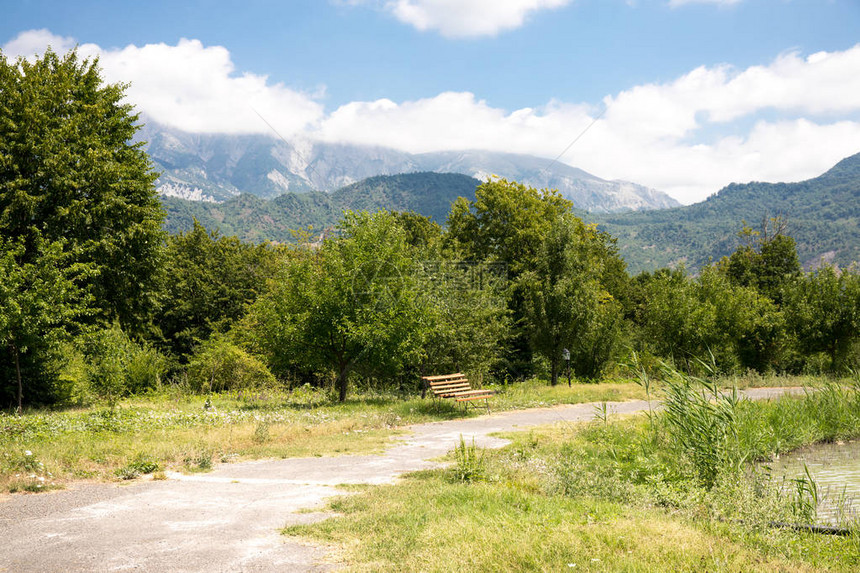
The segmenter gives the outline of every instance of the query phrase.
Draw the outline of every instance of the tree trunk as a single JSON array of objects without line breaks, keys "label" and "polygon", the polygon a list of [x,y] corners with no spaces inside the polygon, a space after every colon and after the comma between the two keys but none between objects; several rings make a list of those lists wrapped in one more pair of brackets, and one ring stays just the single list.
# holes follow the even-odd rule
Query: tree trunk
[{"label": "tree trunk", "polygon": [[17,414],[21,415],[22,411],[23,391],[23,387],[21,374],[19,360],[19,353],[16,345],[14,343],[10,345],[15,361],[18,388],[17,399]]},{"label": "tree trunk", "polygon": [[344,402],[347,394],[347,386],[348,364],[346,361],[341,359],[338,364],[339,368],[337,383],[339,402]]},{"label": "tree trunk", "polygon": [[551,385],[556,386],[558,382],[558,374],[559,368],[558,359],[553,358],[551,361]]}]

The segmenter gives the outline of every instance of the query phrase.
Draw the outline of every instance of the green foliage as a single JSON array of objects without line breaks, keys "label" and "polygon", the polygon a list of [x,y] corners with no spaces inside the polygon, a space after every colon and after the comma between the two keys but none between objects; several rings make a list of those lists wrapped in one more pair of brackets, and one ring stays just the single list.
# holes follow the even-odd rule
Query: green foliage
[{"label": "green foliage", "polygon": [[406,234],[390,213],[346,213],[338,237],[326,240],[318,251],[300,252],[287,266],[271,292],[256,303],[251,312],[251,335],[278,374],[288,376],[302,369],[313,372],[335,371],[339,400],[346,400],[349,373],[354,370],[370,375],[392,377],[408,364],[418,364],[427,334],[428,301],[422,294],[411,247],[406,243]]},{"label": "green foliage", "polygon": [[[512,285],[517,286],[523,273],[535,270],[543,243],[554,224],[562,217],[569,213],[572,205],[555,190],[539,190],[503,179],[489,179],[476,189],[474,202],[462,197],[452,205],[448,220],[448,232],[445,238],[446,246],[464,260],[504,265]],[[511,339],[507,370],[510,375],[523,376],[530,371],[532,359],[528,331],[524,322],[525,310],[522,289],[513,288],[508,291],[508,303],[514,328]]]},{"label": "green foliage", "polygon": [[476,189],[474,202],[461,197],[452,205],[448,220],[448,239],[467,259],[480,261],[505,263],[513,280],[518,278],[521,273],[532,268],[536,263],[542,243],[557,219],[570,212],[572,203],[562,197],[558,191],[548,189],[540,190],[503,179],[489,179]]},{"label": "green foliage", "polygon": [[5,403],[14,399],[20,412],[24,400],[50,402],[55,400],[58,394],[56,372],[46,367],[55,355],[60,345],[77,326],[77,322],[86,316],[91,299],[79,287],[80,283],[93,274],[90,266],[80,263],[69,263],[69,255],[63,252],[63,244],[59,242],[48,243],[35,233],[29,256],[23,241],[9,243],[0,235],[0,375],[0,397]]},{"label": "green foliage", "polygon": [[611,243],[606,236],[571,216],[557,218],[541,245],[533,269],[522,273],[517,286],[523,295],[526,327],[534,350],[543,355],[550,364],[551,384],[556,385],[562,358],[562,352],[566,347],[570,352],[571,366],[578,377],[597,378],[617,352],[621,332],[620,323],[622,318],[620,305],[608,291],[605,285],[613,280],[611,276],[617,256]]},{"label": "green foliage", "polygon": [[860,274],[850,269],[841,270],[826,266],[816,272],[804,276],[795,281],[784,296],[788,326],[795,337],[800,353],[806,356],[811,356],[818,352],[826,353],[829,360],[828,370],[838,372],[852,366],[852,360],[858,360],[856,347],[860,341]]},{"label": "green foliage", "polygon": [[187,371],[189,385],[194,391],[204,393],[267,388],[276,386],[276,380],[265,364],[261,360],[220,336],[216,336],[202,343],[190,360]]},{"label": "green foliage", "polygon": [[152,297],[163,237],[161,226],[163,215],[154,188],[155,174],[140,144],[131,141],[139,126],[131,105],[123,103],[125,85],[104,85],[96,61],[79,60],[76,50],[60,57],[49,49],[33,62],[20,58],[13,62],[0,56],[0,238],[22,242],[25,250],[20,262],[38,264],[40,239],[50,243],[60,241],[71,262],[86,264],[98,271],[81,278],[101,319],[118,320],[128,329],[142,329],[154,307]]},{"label": "green foliage", "polygon": [[720,370],[732,371],[742,368],[753,368],[764,371],[780,366],[784,343],[784,316],[770,299],[760,294],[753,287],[733,285],[719,268],[708,266],[698,278],[690,278],[681,270],[663,270],[651,275],[641,275],[633,284],[641,291],[634,296],[638,302],[635,321],[639,327],[640,345],[669,360],[689,372],[699,370],[701,364],[714,361]]},{"label": "green foliage", "polygon": [[162,298],[162,311],[156,321],[172,353],[187,358],[198,342],[206,339],[215,331],[227,331],[233,323],[243,316],[247,306],[265,289],[267,281],[275,274],[280,256],[276,249],[267,245],[256,246],[240,242],[236,237],[224,237],[215,231],[210,233],[195,220],[193,230],[168,238],[165,261],[165,277]]},{"label": "green foliage", "polygon": [[[69,368],[64,369],[65,379],[78,387],[72,392],[77,396],[85,396],[89,394],[92,398],[106,402],[112,407],[124,396],[159,388],[163,377],[169,368],[168,360],[154,348],[147,343],[135,343],[116,323],[109,328],[96,330],[83,335],[76,340],[77,349],[67,349]],[[83,361],[75,355],[77,351],[83,356]],[[84,367],[77,368],[82,362]]]},{"label": "green foliage", "polygon": [[501,269],[486,264],[471,264],[447,260],[437,251],[438,258],[430,259],[418,269],[418,278],[423,300],[427,310],[425,326],[427,330],[420,367],[423,372],[444,372],[465,371],[476,384],[502,361],[511,327],[505,294],[507,279]]},{"label": "green foliage", "polygon": [[777,303],[781,303],[783,291],[789,283],[800,275],[801,266],[798,258],[794,239],[785,234],[785,222],[780,217],[764,221],[761,231],[754,231],[745,225],[739,235],[745,242],[732,254],[720,262],[726,275],[736,285],[754,288]]}]

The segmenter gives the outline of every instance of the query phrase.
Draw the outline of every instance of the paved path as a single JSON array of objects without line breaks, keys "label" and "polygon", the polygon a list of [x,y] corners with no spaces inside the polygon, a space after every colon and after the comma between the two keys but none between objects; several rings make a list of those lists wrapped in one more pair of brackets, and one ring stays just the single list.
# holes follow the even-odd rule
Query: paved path
[{"label": "paved path", "polygon": [[[377,484],[393,482],[403,473],[438,466],[430,460],[451,451],[461,436],[483,447],[502,447],[506,442],[488,434],[563,421],[591,420],[595,412],[593,403],[500,413],[476,418],[410,426],[411,433],[383,454],[258,461],[219,465],[211,473],[188,475],[169,473],[166,481],[138,481],[127,485],[103,484],[75,486],[68,490],[37,495],[15,495],[0,504],[0,572],[105,572],[109,571],[212,572],[329,571],[332,567],[322,562],[326,550],[280,536],[279,529],[289,524],[304,523],[325,518],[325,512],[295,512],[322,507],[328,498],[343,493],[335,487],[340,484]],[[648,408],[644,400],[609,404],[610,413],[632,413]],[[749,392],[751,398],[767,398],[783,393],[783,389],[756,389]]]}]

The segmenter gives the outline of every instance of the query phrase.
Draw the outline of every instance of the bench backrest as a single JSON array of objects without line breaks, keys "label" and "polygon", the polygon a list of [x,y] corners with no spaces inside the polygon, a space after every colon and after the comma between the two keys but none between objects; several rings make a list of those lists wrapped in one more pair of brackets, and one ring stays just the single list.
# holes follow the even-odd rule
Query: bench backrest
[{"label": "bench backrest", "polygon": [[453,393],[471,390],[471,387],[467,378],[461,373],[433,376],[422,377],[428,384],[432,392],[438,396]]}]

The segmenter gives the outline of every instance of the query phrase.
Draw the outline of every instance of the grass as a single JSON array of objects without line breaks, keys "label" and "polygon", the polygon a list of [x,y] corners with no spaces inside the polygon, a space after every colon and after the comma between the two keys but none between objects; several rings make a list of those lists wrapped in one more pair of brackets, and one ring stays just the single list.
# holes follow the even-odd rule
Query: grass
[{"label": "grass", "polygon": [[[437,404],[414,396],[366,392],[341,403],[332,401],[328,393],[304,387],[292,392],[269,392],[192,395],[173,390],[126,399],[111,410],[100,406],[62,410],[30,410],[19,416],[0,413],[0,477],[0,491],[43,491],[76,480],[126,480],[169,468],[203,472],[215,463],[252,459],[361,454],[382,451],[401,430],[397,428],[410,424],[483,414],[479,409],[464,411],[447,402]],[[595,399],[620,400],[642,396],[640,388],[629,382],[551,387],[537,380],[521,384],[495,387],[499,392],[492,402],[493,411],[591,401]],[[152,469],[140,465],[140,459],[154,465]]]},{"label": "grass", "polygon": [[[769,527],[769,522],[815,519],[809,512],[809,497],[801,488],[787,489],[752,462],[815,441],[839,439],[860,434],[860,398],[857,390],[828,385],[806,396],[759,403],[739,401],[730,412],[706,412],[700,404],[690,412],[600,419],[578,425],[564,424],[504,435],[514,443],[502,450],[481,452],[462,441],[452,454],[453,465],[448,469],[414,473],[395,485],[370,488],[365,493],[336,499],[330,507],[340,515],[316,524],[288,527],[285,534],[311,537],[338,546],[343,564],[351,571],[851,571],[860,570],[860,528],[856,522],[847,524],[856,534],[843,538]],[[703,423],[683,418],[716,416],[725,448],[683,439],[684,433],[698,433]],[[724,463],[712,477],[702,475],[690,447],[708,449]],[[726,452],[744,459],[744,463],[727,463]]]},{"label": "grass", "polygon": [[[17,416],[0,412],[0,491],[40,491],[78,480],[105,480],[132,479],[146,473],[134,466],[135,460],[146,459],[157,465],[158,470],[175,469],[198,471],[212,464],[249,459],[361,454],[383,450],[404,425],[483,414],[481,409],[462,410],[447,402],[438,404],[427,398],[372,392],[355,394],[343,404],[332,401],[328,393],[303,387],[291,392],[264,391],[195,396],[170,388],[159,393],[129,398],[110,409],[98,406],[63,410],[31,410]],[[600,383],[548,386],[545,381],[531,380],[524,383],[490,386],[499,392],[491,400],[491,408],[496,411],[588,402],[620,401],[645,398],[645,388],[628,380],[613,380]],[[41,466],[22,470],[26,450]],[[208,455],[211,464],[199,462]]]},{"label": "grass", "polygon": [[827,547],[818,546],[823,541],[806,534],[780,533],[791,551],[767,547],[768,539],[749,538],[730,526],[711,527],[658,508],[633,505],[590,497],[550,496],[506,475],[494,482],[462,483],[449,479],[444,470],[414,474],[396,486],[380,486],[364,494],[341,498],[330,506],[342,516],[308,526],[289,527],[285,534],[308,536],[341,546],[348,571],[569,571],[793,571],[856,570],[857,561],[843,561],[847,543],[845,539],[826,538]]}]

